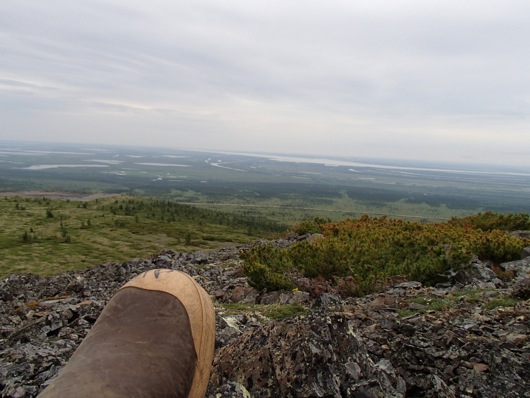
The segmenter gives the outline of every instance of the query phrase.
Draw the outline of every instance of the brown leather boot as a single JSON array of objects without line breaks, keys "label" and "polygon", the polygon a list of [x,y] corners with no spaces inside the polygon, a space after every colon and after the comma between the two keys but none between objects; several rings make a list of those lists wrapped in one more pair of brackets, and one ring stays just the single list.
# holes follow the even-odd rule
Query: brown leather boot
[{"label": "brown leather boot", "polygon": [[59,374],[39,396],[43,398],[56,397],[194,397],[203,397],[207,387],[214,349],[215,329],[215,313],[210,297],[189,275],[173,270],[160,269],[149,271],[135,278],[123,286],[109,302],[68,363]]}]

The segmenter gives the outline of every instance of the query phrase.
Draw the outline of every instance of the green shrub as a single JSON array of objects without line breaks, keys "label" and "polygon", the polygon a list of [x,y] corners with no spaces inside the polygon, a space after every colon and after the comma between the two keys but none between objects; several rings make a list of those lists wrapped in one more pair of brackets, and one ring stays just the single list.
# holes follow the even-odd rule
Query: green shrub
[{"label": "green shrub", "polygon": [[315,219],[309,220],[304,221],[296,225],[292,229],[292,231],[300,235],[309,234],[320,233],[322,232],[321,227],[327,223],[331,222],[331,219],[325,218],[316,217]]},{"label": "green shrub", "polygon": [[[353,282],[348,284],[349,294],[364,294],[379,290],[397,279],[419,281],[429,286],[447,280],[447,274],[468,267],[474,256],[497,263],[517,259],[522,249],[529,244],[528,240],[510,236],[507,231],[497,229],[485,230],[471,226],[469,222],[458,222],[454,219],[444,223],[422,223],[364,216],[358,219],[350,219],[338,222],[323,223],[314,221],[299,230],[307,230],[312,226],[318,225],[318,230],[322,237],[297,243],[287,248],[280,248],[269,244],[256,246],[242,255],[245,262],[244,271],[254,286],[261,289],[273,290],[297,287],[296,279],[300,276],[308,278],[323,278],[334,283],[347,277]],[[501,220],[509,220],[504,215]]]},{"label": "green shrub", "polygon": [[265,289],[269,291],[282,290],[288,290],[294,288],[294,284],[288,279],[286,275],[281,273],[272,271],[269,266],[256,262],[248,262],[244,264],[243,269],[245,273],[248,277],[251,285],[259,290]]},{"label": "green shrub", "polygon": [[288,279],[287,275],[292,269],[292,264],[286,252],[281,250],[277,250],[270,242],[269,244],[259,245],[248,251],[241,253],[241,257],[245,260],[243,267],[243,271],[249,278],[250,284],[258,290],[266,289],[270,291],[279,290],[285,290],[294,288],[294,284]]},{"label": "green shrub", "polygon": [[524,213],[516,214],[499,214],[489,211],[462,218],[452,218],[449,222],[452,224],[462,226],[468,226],[486,231],[491,231],[495,229],[508,231],[521,230],[526,230],[530,229],[529,215]]},{"label": "green shrub", "polygon": [[472,250],[480,259],[489,260],[497,264],[502,262],[518,260],[521,252],[524,247],[529,244],[528,240],[522,239],[517,237],[511,236],[505,232],[506,231],[496,230],[486,231],[478,236],[472,243]]}]

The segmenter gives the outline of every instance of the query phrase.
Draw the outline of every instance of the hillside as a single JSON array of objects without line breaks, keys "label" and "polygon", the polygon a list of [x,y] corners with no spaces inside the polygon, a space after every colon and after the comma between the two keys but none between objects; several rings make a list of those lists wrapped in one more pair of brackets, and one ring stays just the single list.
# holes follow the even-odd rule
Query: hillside
[{"label": "hillside", "polygon": [[61,271],[84,269],[95,264],[110,262],[122,262],[135,257],[154,255],[167,246],[182,251],[220,248],[252,241],[262,237],[271,237],[274,233],[285,231],[286,226],[257,215],[240,215],[189,206],[165,200],[121,195],[97,194],[83,194],[67,192],[17,192],[3,194],[0,200],[0,248],[2,255],[0,259],[0,277],[16,272],[30,272],[42,275],[50,275]]},{"label": "hillside", "polygon": [[[527,397],[530,390],[530,289],[529,285],[530,257],[500,265],[510,276],[502,280],[492,269],[492,264],[475,260],[469,267],[453,274],[447,282],[429,288],[418,282],[399,282],[386,286],[379,292],[360,297],[343,298],[334,291],[322,291],[318,294],[296,290],[270,291],[254,289],[244,274],[240,249],[251,250],[255,244],[243,248],[181,253],[165,250],[148,259],[138,259],[45,277],[25,274],[14,274],[3,280],[0,285],[1,397],[30,397],[36,395],[48,379],[62,367],[92,325],[106,302],[124,282],[149,269],[158,268],[179,269],[192,275],[214,297],[217,317],[216,354],[207,397],[326,396],[395,397]],[[311,239],[311,235],[291,235],[286,239],[270,242],[276,247],[288,248]]]}]

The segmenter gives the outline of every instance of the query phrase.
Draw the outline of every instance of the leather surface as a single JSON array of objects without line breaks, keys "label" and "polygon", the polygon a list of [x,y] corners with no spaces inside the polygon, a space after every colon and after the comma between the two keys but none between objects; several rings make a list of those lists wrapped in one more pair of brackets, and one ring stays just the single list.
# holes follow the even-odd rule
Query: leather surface
[{"label": "leather surface", "polygon": [[195,377],[189,397],[194,398],[203,397],[207,387],[214,353],[215,335],[215,311],[211,299],[205,290],[189,275],[179,271],[167,269],[154,269],[142,274],[125,284],[123,288],[134,287],[148,290],[163,291],[172,295],[182,302],[186,309],[189,317],[198,360],[195,372]]},{"label": "leather surface", "polygon": [[122,289],[111,299],[90,331],[60,374],[39,396],[40,398],[58,397],[188,397],[193,381],[197,359],[188,315],[184,306],[175,296],[163,291],[146,290],[134,287],[127,287]]}]

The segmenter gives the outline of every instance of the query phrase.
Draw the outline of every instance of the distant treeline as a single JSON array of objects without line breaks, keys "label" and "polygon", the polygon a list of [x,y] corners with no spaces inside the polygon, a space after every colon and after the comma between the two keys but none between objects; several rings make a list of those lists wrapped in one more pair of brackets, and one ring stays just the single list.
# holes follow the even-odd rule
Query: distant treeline
[{"label": "distant treeline", "polygon": [[295,196],[313,200],[322,200],[336,198],[345,193],[352,199],[376,205],[401,201],[413,204],[426,204],[434,207],[444,205],[451,209],[477,210],[488,209],[498,212],[527,212],[529,208],[527,199],[519,193],[507,191],[480,189],[469,189],[464,185],[457,188],[420,184],[404,184],[384,185],[368,182],[348,180],[338,185],[336,179],[317,179],[305,182],[288,182],[252,181],[241,179],[219,180],[206,176],[166,180],[161,180],[135,175],[123,175],[108,173],[94,173],[93,170],[78,168],[60,168],[47,170],[35,170],[0,169],[0,185],[4,191],[43,190],[118,193],[164,198],[170,197],[172,192],[195,192],[205,196],[214,201],[222,201],[228,198],[245,197],[264,200],[275,198],[282,200]]},{"label": "distant treeline", "polygon": [[245,228],[251,234],[258,232],[283,232],[288,228],[287,226],[261,216],[257,216],[233,214],[176,203],[168,200],[159,200],[133,199],[129,198],[127,199],[117,200],[109,206],[110,212],[115,215],[134,216],[140,216],[152,220],[171,223],[173,222],[187,220],[196,222],[200,224],[215,224],[238,228]]}]

